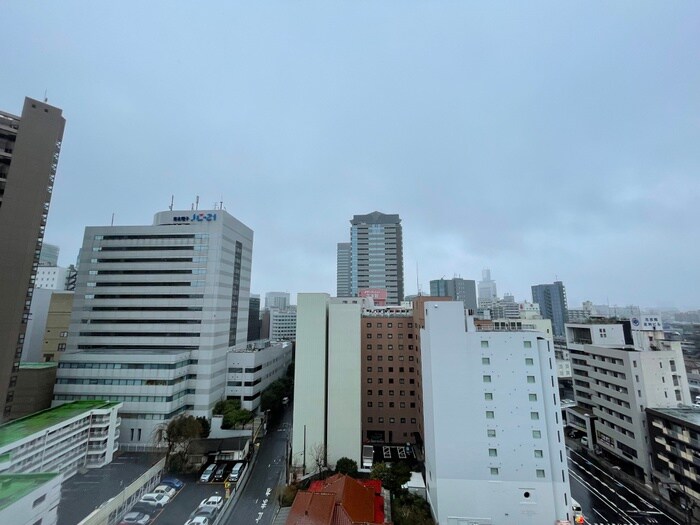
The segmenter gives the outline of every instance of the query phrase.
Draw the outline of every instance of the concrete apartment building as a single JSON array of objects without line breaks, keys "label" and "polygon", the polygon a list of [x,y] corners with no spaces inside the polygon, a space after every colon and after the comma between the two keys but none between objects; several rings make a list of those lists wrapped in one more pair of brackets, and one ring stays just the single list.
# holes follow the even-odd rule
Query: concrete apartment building
[{"label": "concrete apartment building", "polygon": [[611,455],[631,474],[646,482],[651,481],[652,465],[650,461],[651,447],[647,431],[646,408],[667,409],[692,404],[680,342],[664,340],[660,322],[650,321],[646,318],[634,318],[630,321],[589,324],[566,324],[567,347],[570,352],[574,394],[578,407],[567,409],[567,420],[570,425],[586,433],[590,447]]},{"label": "concrete apartment building", "polygon": [[398,214],[384,214],[376,211],[366,215],[354,215],[351,221],[351,285],[350,296],[359,296],[360,290],[378,288],[387,290],[387,305],[399,305],[404,297],[403,252],[402,231],[401,220]]},{"label": "concrete apartment building", "polygon": [[117,440],[120,430],[120,418],[116,415],[122,404],[97,401],[79,401],[48,409],[8,423],[0,425],[0,474],[52,472],[60,472],[66,479],[72,476],[81,468],[98,468],[111,462],[118,447]]},{"label": "concrete apartment building", "polygon": [[49,473],[0,475],[0,518],[0,523],[16,525],[56,525],[58,521],[58,507],[61,495],[61,488],[63,476],[58,472]]},{"label": "concrete apartment building", "polygon": [[[691,407],[659,409],[646,408],[649,437],[651,445],[653,474],[662,495],[678,507],[695,507],[695,502],[700,501],[700,409]],[[699,513],[695,512],[696,518]]]},{"label": "concrete apartment building", "polygon": [[490,332],[477,331],[470,317],[465,320],[463,304],[454,302],[428,302],[424,304],[425,329],[420,331],[423,361],[426,489],[434,518],[440,524],[510,525],[514,523],[536,525],[574,519],[571,512],[571,495],[552,344],[542,333],[527,331]]},{"label": "concrete apartment building", "polygon": [[227,357],[227,370],[226,399],[240,399],[242,408],[253,411],[259,407],[261,394],[271,383],[285,376],[287,369],[292,361],[292,342],[283,342],[257,341],[238,345],[229,351]]},{"label": "concrete apartment building", "polygon": [[0,111],[0,247],[0,298],[0,406],[0,419],[7,420],[12,418],[12,406],[35,282],[62,140],[65,122],[60,109],[30,98],[25,98],[21,117]]},{"label": "concrete apartment building", "polygon": [[454,300],[463,302],[465,309],[476,311],[478,307],[475,281],[455,277],[451,279],[430,280],[430,296],[435,297],[448,297]]},{"label": "concrete apartment building", "polygon": [[227,379],[227,356],[229,348],[246,343],[253,231],[222,209],[202,211],[166,211],[157,213],[151,226],[123,226],[87,227],[84,239],[67,348],[59,363],[54,402],[82,399],[103,399],[124,403],[121,441],[125,447],[146,448],[157,443],[161,426],[180,412],[209,417],[215,403],[224,397]]}]

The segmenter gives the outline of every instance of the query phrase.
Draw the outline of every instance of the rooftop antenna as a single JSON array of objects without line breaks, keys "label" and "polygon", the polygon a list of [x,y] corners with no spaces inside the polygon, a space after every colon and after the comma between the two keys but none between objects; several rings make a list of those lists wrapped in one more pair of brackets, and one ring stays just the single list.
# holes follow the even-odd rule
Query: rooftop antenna
[{"label": "rooftop antenna", "polygon": [[195,201],[195,210],[198,210],[199,202],[199,197],[197,194]]},{"label": "rooftop antenna", "polygon": [[115,213],[113,211],[111,218],[111,222],[110,226],[113,226],[114,224]]},{"label": "rooftop antenna", "polygon": [[47,103],[48,102],[47,89],[45,89],[44,103]]},{"label": "rooftop antenna", "polygon": [[220,202],[219,205],[220,203],[219,209],[222,210],[223,210],[223,197],[220,198]]},{"label": "rooftop antenna", "polygon": [[419,274],[418,263],[416,263],[416,277],[417,291],[417,295],[419,296],[423,295],[421,293],[419,281]]},{"label": "rooftop antenna", "polygon": [[173,210],[174,200],[174,195],[171,195],[171,200],[169,208],[170,212],[171,211]]}]

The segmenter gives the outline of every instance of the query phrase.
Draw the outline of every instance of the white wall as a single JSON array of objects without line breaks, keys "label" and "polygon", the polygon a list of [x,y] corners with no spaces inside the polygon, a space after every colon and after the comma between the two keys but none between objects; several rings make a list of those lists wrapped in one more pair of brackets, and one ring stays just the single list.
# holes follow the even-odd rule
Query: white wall
[{"label": "white wall", "polygon": [[361,367],[360,338],[361,308],[359,304],[331,304],[329,308],[328,373],[328,418],[327,445],[328,463],[333,466],[340,457],[347,457],[361,464]]},{"label": "white wall", "polygon": [[[53,478],[47,481],[15,502],[0,510],[0,523],[11,525],[33,525],[40,521],[42,525],[55,525],[57,522],[57,511],[61,493],[61,485],[63,477],[60,473]],[[34,502],[43,497],[45,498],[34,507]],[[21,480],[22,475],[18,474],[16,479]],[[28,478],[34,474],[27,474]]]},{"label": "white wall", "polygon": [[[427,494],[436,520],[441,523],[468,523],[498,525],[554,523],[556,519],[570,519],[570,495],[559,400],[556,391],[556,372],[553,349],[543,335],[536,332],[465,332],[463,304],[455,302],[427,302],[426,307],[426,328],[421,332],[423,369]],[[496,431],[495,438],[488,435],[488,429]],[[537,470],[544,471],[544,478],[537,477]],[[491,401],[484,398],[487,393],[493,394]],[[532,431],[539,431],[541,437],[535,438]],[[537,413],[539,420],[532,419],[532,412]],[[487,412],[494,412],[494,418],[488,418]],[[490,455],[490,449],[496,449],[496,456]],[[541,457],[535,457],[535,451],[541,451]],[[498,468],[498,474],[493,474],[491,468]]]},{"label": "white wall", "polygon": [[315,447],[324,445],[325,439],[326,413],[325,401],[326,369],[327,314],[329,295],[324,293],[300,293],[297,297],[297,338],[296,345],[292,451],[291,466],[305,466],[306,473],[313,469],[313,451]]}]

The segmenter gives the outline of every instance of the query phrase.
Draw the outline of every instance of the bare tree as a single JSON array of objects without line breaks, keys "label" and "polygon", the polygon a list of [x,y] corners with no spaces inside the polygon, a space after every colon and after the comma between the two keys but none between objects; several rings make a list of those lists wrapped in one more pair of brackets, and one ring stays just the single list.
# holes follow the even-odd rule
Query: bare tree
[{"label": "bare tree", "polygon": [[326,468],[326,449],[325,445],[320,443],[315,445],[311,448],[311,452],[313,464],[315,468],[315,472],[321,477],[323,477],[323,474]]}]

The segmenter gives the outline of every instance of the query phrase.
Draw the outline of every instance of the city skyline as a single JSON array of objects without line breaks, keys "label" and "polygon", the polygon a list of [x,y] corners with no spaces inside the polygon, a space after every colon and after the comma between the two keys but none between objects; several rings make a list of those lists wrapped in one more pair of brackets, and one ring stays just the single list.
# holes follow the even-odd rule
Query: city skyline
[{"label": "city skyline", "polygon": [[[201,209],[219,202],[257,232],[257,255],[252,278],[252,290],[335,291],[336,243],[346,235],[346,218],[361,210],[387,209],[400,214],[404,228],[405,294],[414,293],[417,279],[426,293],[429,280],[456,274],[477,281],[482,268],[490,268],[501,290],[524,300],[534,283],[565,281],[572,307],[587,299],[599,304],[700,308],[691,283],[698,279],[692,263],[700,249],[688,242],[700,217],[697,143],[700,79],[693,52],[700,5],[679,2],[672,11],[659,4],[588,6],[549,4],[509,7],[450,4],[434,11],[415,3],[326,7],[310,6],[222,6],[193,13],[185,4],[170,4],[163,35],[157,37],[151,29],[163,19],[162,8],[141,5],[138,20],[127,19],[132,37],[124,42],[125,12],[110,6],[84,6],[70,2],[36,11],[31,5],[13,4],[3,7],[13,51],[3,66],[8,78],[0,97],[0,109],[18,114],[25,94],[61,107],[69,121],[45,241],[61,246],[61,266],[75,262],[82,232],[88,226],[114,225],[140,224],[149,219],[149,210],[166,208],[174,194],[176,209],[188,209],[199,194]],[[196,119],[198,132],[183,138],[183,126]],[[285,272],[279,272],[279,253],[285,256]]]}]

